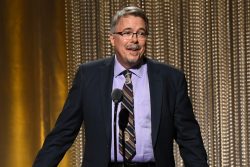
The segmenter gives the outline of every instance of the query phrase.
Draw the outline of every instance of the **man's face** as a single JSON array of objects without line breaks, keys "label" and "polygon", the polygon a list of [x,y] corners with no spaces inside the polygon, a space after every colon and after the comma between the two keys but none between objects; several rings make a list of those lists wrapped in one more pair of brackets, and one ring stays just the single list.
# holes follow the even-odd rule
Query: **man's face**
[{"label": "man's face", "polygon": [[[119,34],[112,34],[111,33],[110,38],[111,43],[114,48],[117,58],[121,65],[125,67],[127,69],[137,65],[140,62],[146,47],[146,38],[139,37],[138,35],[134,34],[130,38],[123,36]],[[123,32],[142,33],[146,33],[146,29],[144,20],[142,18],[130,15],[122,17],[121,17],[116,26],[115,31],[116,32]]]}]

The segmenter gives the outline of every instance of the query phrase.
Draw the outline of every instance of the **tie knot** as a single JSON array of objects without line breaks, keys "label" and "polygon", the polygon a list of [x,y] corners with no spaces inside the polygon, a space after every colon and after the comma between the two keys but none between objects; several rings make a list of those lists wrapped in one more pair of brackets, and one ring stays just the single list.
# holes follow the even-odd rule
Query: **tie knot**
[{"label": "tie knot", "polygon": [[125,84],[130,84],[131,82],[131,78],[132,74],[131,71],[127,70],[126,69],[123,73],[124,76],[126,80],[125,79]]}]

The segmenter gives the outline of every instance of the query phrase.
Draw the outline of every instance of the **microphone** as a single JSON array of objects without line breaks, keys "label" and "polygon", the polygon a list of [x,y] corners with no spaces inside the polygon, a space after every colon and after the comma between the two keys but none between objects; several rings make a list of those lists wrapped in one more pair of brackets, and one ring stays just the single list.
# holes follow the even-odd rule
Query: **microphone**
[{"label": "microphone", "polygon": [[118,103],[122,101],[123,94],[122,90],[118,89],[114,89],[111,94],[112,99],[114,103]]},{"label": "microphone", "polygon": [[125,108],[124,108],[120,111],[119,116],[119,126],[122,131],[124,131],[127,126],[128,122],[129,115],[129,111]]},{"label": "microphone", "polygon": [[111,94],[112,100],[113,101],[115,106],[114,107],[114,121],[113,125],[114,133],[113,137],[114,143],[114,161],[115,167],[117,167],[117,124],[116,126],[117,122],[117,113],[118,103],[122,101],[123,95],[123,94],[122,90],[118,89],[114,89]]},{"label": "microphone", "polygon": [[119,116],[119,127],[122,133],[122,144],[123,160],[123,164],[125,167],[126,162],[125,164],[126,161],[125,156],[125,132],[124,134],[125,129],[127,126],[129,119],[129,111],[125,108],[124,108],[120,111]]}]

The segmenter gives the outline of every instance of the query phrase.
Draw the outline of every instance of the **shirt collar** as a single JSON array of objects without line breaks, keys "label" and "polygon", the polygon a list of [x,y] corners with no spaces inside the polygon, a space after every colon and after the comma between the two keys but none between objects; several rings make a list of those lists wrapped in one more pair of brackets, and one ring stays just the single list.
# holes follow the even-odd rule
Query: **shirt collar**
[{"label": "shirt collar", "polygon": [[[122,72],[126,70],[119,62],[117,59],[117,57],[115,54],[115,58],[114,71],[114,77],[116,77],[120,75],[121,75]],[[138,77],[141,78],[143,74],[143,69],[142,67],[146,64],[144,64],[138,68],[129,69],[130,71]]]}]

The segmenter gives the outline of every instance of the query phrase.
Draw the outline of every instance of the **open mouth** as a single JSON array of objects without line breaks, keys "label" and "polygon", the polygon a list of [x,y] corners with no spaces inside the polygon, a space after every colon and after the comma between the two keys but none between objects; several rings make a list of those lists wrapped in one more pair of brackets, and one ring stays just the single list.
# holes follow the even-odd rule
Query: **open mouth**
[{"label": "open mouth", "polygon": [[132,45],[127,45],[126,48],[128,50],[136,51],[141,49],[141,46],[137,44],[130,44]]}]

